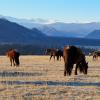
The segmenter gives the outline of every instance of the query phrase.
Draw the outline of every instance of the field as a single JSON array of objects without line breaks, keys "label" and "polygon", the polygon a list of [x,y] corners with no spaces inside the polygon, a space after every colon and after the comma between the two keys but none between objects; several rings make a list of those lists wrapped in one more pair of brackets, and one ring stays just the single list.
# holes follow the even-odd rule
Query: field
[{"label": "field", "polygon": [[97,61],[93,61],[91,57],[87,57],[87,61],[89,62],[88,74],[86,75],[81,74],[79,73],[78,75],[74,75],[74,69],[71,76],[66,76],[66,78],[63,74],[64,67],[64,63],[62,59],[62,61],[55,61],[52,59],[49,63],[49,56],[22,56],[20,57],[20,61],[21,63],[19,67],[10,66],[10,64],[9,59],[5,56],[0,56],[0,100],[100,100],[100,59]]}]

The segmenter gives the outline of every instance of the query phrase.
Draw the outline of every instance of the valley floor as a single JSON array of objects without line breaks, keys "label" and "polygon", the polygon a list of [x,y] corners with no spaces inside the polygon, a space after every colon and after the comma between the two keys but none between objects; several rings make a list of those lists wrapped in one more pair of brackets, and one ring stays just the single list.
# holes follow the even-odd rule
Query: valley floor
[{"label": "valley floor", "polygon": [[87,76],[79,73],[78,75],[74,75],[74,69],[71,76],[63,76],[64,65],[63,58],[62,61],[55,61],[52,59],[49,63],[49,56],[22,56],[20,57],[20,61],[21,63],[19,67],[10,66],[10,64],[9,59],[5,56],[0,56],[0,100],[99,100],[100,98],[100,59],[97,61],[93,61],[91,57],[87,57],[87,61],[89,62],[89,67]]}]

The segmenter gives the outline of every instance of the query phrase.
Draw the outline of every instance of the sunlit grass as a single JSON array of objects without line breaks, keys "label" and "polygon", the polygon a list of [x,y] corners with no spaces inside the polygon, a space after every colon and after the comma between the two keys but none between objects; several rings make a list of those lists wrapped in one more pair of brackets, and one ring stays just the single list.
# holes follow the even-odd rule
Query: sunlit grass
[{"label": "sunlit grass", "polygon": [[[50,62],[49,60],[49,56],[21,56],[20,59],[21,65],[18,67],[10,66],[10,63],[8,58],[4,56],[0,56],[0,73],[1,71],[0,78],[0,100],[99,100],[100,96],[100,59],[97,61],[93,61],[91,56],[86,58],[89,63],[88,75],[84,75],[79,73],[78,74],[76,77],[74,74],[74,69],[71,76],[68,76],[64,77],[63,75],[64,65],[63,58],[62,61],[54,61],[53,58]],[[43,84],[34,84],[34,82],[43,82]],[[16,82],[13,84],[9,84],[9,82]],[[2,72],[4,72],[7,74],[2,75]],[[22,84],[18,84],[21,83],[22,81]],[[7,84],[5,83],[8,82]]]}]

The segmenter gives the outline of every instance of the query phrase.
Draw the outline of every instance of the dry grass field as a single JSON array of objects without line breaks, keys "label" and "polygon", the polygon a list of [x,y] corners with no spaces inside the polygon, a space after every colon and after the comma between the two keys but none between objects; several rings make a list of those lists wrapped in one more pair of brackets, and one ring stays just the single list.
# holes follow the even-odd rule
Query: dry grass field
[{"label": "dry grass field", "polygon": [[87,61],[89,62],[89,67],[87,76],[79,73],[79,74],[75,76],[73,72],[71,76],[67,76],[65,77],[63,76],[64,64],[63,60],[61,61],[55,61],[52,59],[49,63],[49,56],[22,56],[20,57],[20,61],[21,63],[19,67],[10,66],[10,64],[9,59],[5,56],[0,56],[0,100],[100,100],[100,59],[97,61],[93,61],[91,57],[87,57]]}]

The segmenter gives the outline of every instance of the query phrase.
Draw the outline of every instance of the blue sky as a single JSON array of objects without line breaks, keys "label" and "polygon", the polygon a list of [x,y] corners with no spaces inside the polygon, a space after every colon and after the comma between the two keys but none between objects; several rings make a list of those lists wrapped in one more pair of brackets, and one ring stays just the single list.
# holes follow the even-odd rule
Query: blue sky
[{"label": "blue sky", "polygon": [[100,23],[100,0],[0,0],[0,15],[10,16],[20,18],[29,18],[27,19],[33,18],[37,18],[48,19],[61,21],[66,22],[92,22],[99,21]]}]

